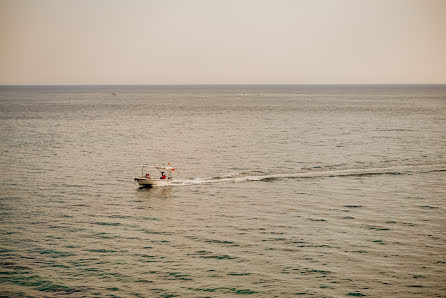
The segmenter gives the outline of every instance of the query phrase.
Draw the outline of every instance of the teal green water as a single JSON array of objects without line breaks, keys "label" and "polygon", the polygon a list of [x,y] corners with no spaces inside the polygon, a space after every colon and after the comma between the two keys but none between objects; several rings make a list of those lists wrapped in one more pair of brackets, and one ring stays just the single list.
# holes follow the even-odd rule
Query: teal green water
[{"label": "teal green water", "polygon": [[[170,297],[226,297],[231,296],[274,297],[309,296],[442,297],[445,292],[446,237],[445,233],[446,137],[446,88],[441,86],[260,86],[117,87],[0,88],[0,233],[0,295],[14,297],[27,296]],[[140,174],[140,163],[162,165],[169,161],[176,169],[172,186],[140,189],[132,180]]]}]

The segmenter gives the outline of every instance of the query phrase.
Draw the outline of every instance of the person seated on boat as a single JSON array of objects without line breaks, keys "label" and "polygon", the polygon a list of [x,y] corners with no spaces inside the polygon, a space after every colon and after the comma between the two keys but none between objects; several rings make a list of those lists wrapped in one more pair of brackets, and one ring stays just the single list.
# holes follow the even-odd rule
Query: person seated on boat
[{"label": "person seated on boat", "polygon": [[160,179],[166,179],[166,176],[164,172],[161,172],[161,176]]},{"label": "person seated on boat", "polygon": [[150,175],[151,174],[147,173],[145,174],[146,178],[151,179]]}]

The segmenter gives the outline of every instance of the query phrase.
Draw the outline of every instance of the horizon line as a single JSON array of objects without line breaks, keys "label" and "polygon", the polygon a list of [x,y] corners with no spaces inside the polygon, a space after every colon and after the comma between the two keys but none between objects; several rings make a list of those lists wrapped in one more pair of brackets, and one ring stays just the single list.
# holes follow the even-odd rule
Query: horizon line
[{"label": "horizon line", "polygon": [[446,86],[446,83],[312,83],[304,84],[298,83],[286,84],[259,84],[255,83],[251,84],[229,84],[225,83],[219,84],[207,84],[209,83],[202,84],[197,84],[0,84],[0,88],[9,87],[139,87],[161,87],[180,86],[184,87],[203,86]]}]

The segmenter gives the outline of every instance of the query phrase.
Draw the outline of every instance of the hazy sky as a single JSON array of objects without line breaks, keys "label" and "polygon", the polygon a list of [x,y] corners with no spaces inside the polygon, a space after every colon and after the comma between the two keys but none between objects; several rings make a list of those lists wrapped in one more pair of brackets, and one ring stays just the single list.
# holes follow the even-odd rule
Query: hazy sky
[{"label": "hazy sky", "polygon": [[39,0],[0,0],[0,84],[281,84],[340,83],[446,83],[446,0],[189,0]]}]

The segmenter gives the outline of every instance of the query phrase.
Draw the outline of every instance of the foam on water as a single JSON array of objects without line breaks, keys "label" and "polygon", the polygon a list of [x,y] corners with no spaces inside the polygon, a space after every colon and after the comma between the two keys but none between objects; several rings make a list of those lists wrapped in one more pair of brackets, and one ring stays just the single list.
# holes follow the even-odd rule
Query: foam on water
[{"label": "foam on water", "polygon": [[[403,166],[380,168],[354,169],[333,170],[291,173],[285,173],[262,175],[252,175],[240,176],[241,174],[235,173],[220,177],[187,179],[181,179],[175,180],[169,185],[163,185],[166,186],[178,186],[203,184],[226,183],[233,183],[253,181],[263,181],[290,178],[315,178],[332,177],[353,176],[376,175],[387,175],[391,174],[395,175],[400,174],[421,173],[425,173],[441,171],[446,171],[446,164],[440,164],[436,165],[427,165]],[[258,173],[261,171],[253,171]]]}]

